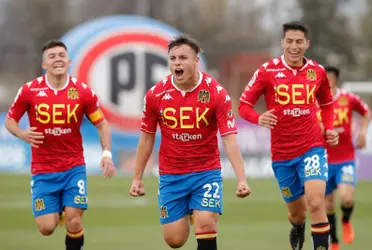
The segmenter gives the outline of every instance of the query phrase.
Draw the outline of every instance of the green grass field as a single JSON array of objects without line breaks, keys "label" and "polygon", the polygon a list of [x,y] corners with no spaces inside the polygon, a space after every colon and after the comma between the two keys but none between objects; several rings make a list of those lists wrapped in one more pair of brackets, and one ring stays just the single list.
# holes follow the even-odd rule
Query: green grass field
[{"label": "green grass field", "polygon": [[[163,249],[169,249],[163,241],[156,204],[157,182],[155,178],[144,180],[148,195],[142,199],[131,198],[128,194],[130,180],[126,178],[119,178],[107,180],[101,176],[89,177],[89,199],[90,207],[84,218],[84,225],[86,238],[84,250],[99,250],[104,249],[111,250],[134,249],[138,250]],[[220,218],[218,242],[220,249],[289,250],[288,239],[289,225],[285,206],[280,196],[276,183],[272,180],[250,180],[250,185],[253,190],[251,197],[244,199],[235,198],[235,181],[228,180],[224,182],[224,215]],[[30,191],[29,186],[30,180],[28,176],[6,175],[0,175],[0,249],[9,250],[39,250],[44,249],[63,250],[65,231],[63,227],[59,227],[53,235],[48,237],[40,236],[32,217]],[[342,249],[371,249],[372,241],[372,232],[370,226],[372,222],[372,198],[371,194],[372,182],[361,182],[358,187],[356,197],[356,210],[353,217],[356,233],[356,239],[353,245],[347,246],[342,244]],[[194,235],[190,234],[189,242],[181,249],[196,250],[196,245]],[[310,241],[309,222],[308,226],[305,249],[311,250]]]}]

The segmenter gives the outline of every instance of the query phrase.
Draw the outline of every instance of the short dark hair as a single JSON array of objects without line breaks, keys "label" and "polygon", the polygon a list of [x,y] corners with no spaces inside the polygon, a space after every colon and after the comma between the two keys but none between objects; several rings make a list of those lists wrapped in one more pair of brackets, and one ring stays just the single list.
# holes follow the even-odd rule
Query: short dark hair
[{"label": "short dark hair", "polygon": [[290,22],[285,23],[282,25],[283,29],[283,37],[284,37],[287,31],[291,30],[295,30],[302,31],[305,35],[306,38],[308,38],[309,30],[308,28],[303,22],[299,21],[292,21]]},{"label": "short dark hair", "polygon": [[327,73],[333,73],[336,77],[338,80],[340,73],[340,69],[334,66],[326,66],[325,69]]},{"label": "short dark hair", "polygon": [[46,50],[57,47],[63,47],[67,52],[67,48],[66,46],[62,41],[58,40],[50,40],[45,43],[44,44],[42,48],[42,52],[43,54]]},{"label": "short dark hair", "polygon": [[169,42],[168,47],[168,53],[171,52],[169,51],[175,47],[183,45],[187,45],[192,48],[195,52],[197,54],[201,52],[202,51],[200,46],[197,40],[186,34],[182,34],[174,37],[174,39]]}]

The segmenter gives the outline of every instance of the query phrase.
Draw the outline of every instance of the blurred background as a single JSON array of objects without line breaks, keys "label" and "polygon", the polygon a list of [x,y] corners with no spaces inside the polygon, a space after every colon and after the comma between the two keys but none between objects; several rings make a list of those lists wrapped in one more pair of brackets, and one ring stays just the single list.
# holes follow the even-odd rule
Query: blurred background
[{"label": "blurred background", "polygon": [[[5,224],[3,237],[9,249],[35,249],[31,245],[10,240],[19,233],[27,235],[38,247],[52,246],[52,241],[34,242],[34,236],[38,234],[32,223],[28,185],[29,166],[31,158],[30,147],[9,134],[3,125],[7,111],[20,87],[25,83],[41,75],[41,46],[49,39],[60,39],[66,43],[72,63],[70,73],[79,78],[93,88],[99,97],[106,116],[113,126],[113,153],[119,176],[129,177],[134,167],[134,157],[139,134],[139,124],[145,92],[168,74],[166,45],[169,40],[177,34],[185,32],[196,38],[203,48],[201,68],[213,76],[229,91],[233,102],[235,114],[241,93],[257,68],[272,58],[281,55],[280,39],[282,35],[281,23],[294,20],[303,20],[310,28],[311,46],[306,56],[324,65],[340,66],[342,87],[357,94],[372,108],[372,1],[366,0],[153,0],[0,0],[0,116],[0,184],[0,208]],[[131,236],[131,241],[124,241],[129,246],[137,246],[135,234],[149,228],[154,232],[157,249],[166,249],[157,230],[156,193],[157,157],[159,142],[158,135],[154,152],[146,171],[152,191],[153,197],[134,202],[125,196],[129,185],[129,178],[120,178],[109,183],[98,176],[101,149],[95,128],[85,120],[82,129],[88,171],[92,179],[92,190],[90,198],[94,215],[106,217],[105,209],[109,208],[116,211],[107,221],[93,222],[92,214],[88,223],[94,236],[106,228],[104,235],[110,240],[95,238],[86,249],[98,249],[112,241],[111,249],[119,249],[120,240],[112,238],[123,230]],[[279,216],[270,215],[273,211],[270,204],[281,210],[283,206],[279,192],[272,178],[270,154],[270,136],[268,130],[245,122],[236,117],[239,133],[239,143],[246,162],[246,173],[258,193],[247,203],[239,203],[237,211],[228,209],[225,217],[227,240],[221,239],[223,247],[240,246],[245,242],[237,236],[245,232],[255,235],[249,244],[259,249],[287,249],[286,243],[269,242],[261,243],[259,233],[268,230],[275,234],[286,236],[287,226],[284,209]],[[372,183],[372,127],[368,133],[368,148],[357,153],[358,176],[362,183],[358,198],[361,202],[360,214],[355,216],[361,221],[372,220],[366,210],[372,206],[371,197],[367,195]],[[235,176],[221,147],[221,157],[227,190],[233,190],[234,182],[228,180]],[[134,218],[128,219],[125,215],[139,213],[138,207],[145,210],[151,223],[143,219],[143,227]],[[124,224],[138,226],[135,231],[127,229],[115,219],[123,214]],[[354,249],[367,249],[368,236],[363,238]],[[241,221],[235,214],[249,210],[254,212]],[[261,99],[256,109],[262,113],[265,108]],[[153,245],[143,243],[137,249],[149,249]],[[26,116],[19,125],[26,128],[28,124]],[[264,217],[265,225],[253,222]],[[358,116],[355,117],[354,130],[358,129]],[[236,203],[232,197],[227,202]],[[13,221],[21,223],[18,228]],[[23,215],[19,217],[19,211],[24,211]],[[361,232],[365,229],[359,223]]]}]

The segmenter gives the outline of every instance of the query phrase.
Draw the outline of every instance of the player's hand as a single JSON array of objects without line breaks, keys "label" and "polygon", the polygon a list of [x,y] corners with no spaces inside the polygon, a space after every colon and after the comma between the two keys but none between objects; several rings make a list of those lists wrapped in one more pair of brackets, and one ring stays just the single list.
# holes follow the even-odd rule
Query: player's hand
[{"label": "player's hand", "polygon": [[362,149],[366,147],[366,134],[364,133],[360,133],[358,137],[357,136],[356,147],[358,149]]},{"label": "player's hand", "polygon": [[116,174],[116,169],[113,162],[111,158],[107,157],[103,157],[101,160],[100,169],[101,173],[103,171],[105,179],[106,178],[110,178],[115,176]]},{"label": "player's hand", "polygon": [[250,195],[251,191],[251,190],[248,185],[246,181],[240,181],[242,182],[238,182],[236,194],[236,196],[240,198],[244,198]]},{"label": "player's hand", "polygon": [[23,130],[20,135],[20,138],[33,147],[38,148],[39,148],[39,145],[43,143],[44,136],[42,132],[36,132],[36,127],[31,127],[26,130]]},{"label": "player's hand", "polygon": [[258,120],[258,124],[264,127],[268,128],[273,129],[274,127],[277,123],[277,116],[273,115],[274,109],[272,109],[267,111],[260,116]]},{"label": "player's hand", "polygon": [[132,184],[130,189],[129,194],[134,197],[144,196],[146,194],[145,192],[144,185],[141,180],[132,180]]},{"label": "player's hand", "polygon": [[332,146],[336,146],[338,143],[339,137],[338,133],[334,130],[326,130],[325,134],[327,143],[331,145]]}]

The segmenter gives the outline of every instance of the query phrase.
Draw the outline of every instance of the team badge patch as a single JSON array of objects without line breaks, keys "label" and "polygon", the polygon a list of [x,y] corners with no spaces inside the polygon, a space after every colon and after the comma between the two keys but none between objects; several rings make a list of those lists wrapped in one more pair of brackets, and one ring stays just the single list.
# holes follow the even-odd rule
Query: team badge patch
[{"label": "team badge patch", "polygon": [[36,199],[35,202],[35,211],[39,211],[37,212],[44,210],[45,208],[44,200],[42,199]]},{"label": "team badge patch", "polygon": [[348,104],[348,99],[345,97],[343,96],[339,98],[338,102],[340,106],[347,106]]},{"label": "team badge patch", "polygon": [[317,79],[316,71],[312,69],[308,69],[310,70],[307,70],[307,80],[314,81],[318,80]]},{"label": "team badge patch", "polygon": [[79,99],[79,95],[77,89],[73,88],[69,88],[71,89],[68,89],[68,91],[67,95],[68,99],[75,100]]},{"label": "team badge patch", "polygon": [[201,90],[198,95],[198,101],[200,101],[202,103],[206,103],[210,101],[210,93],[206,90]]},{"label": "team badge patch", "polygon": [[282,195],[286,198],[290,198],[292,195],[290,189],[288,187],[284,187],[281,189]]},{"label": "team badge patch", "polygon": [[168,211],[166,206],[161,206],[160,209],[160,217],[161,219],[165,219],[168,218]]}]

